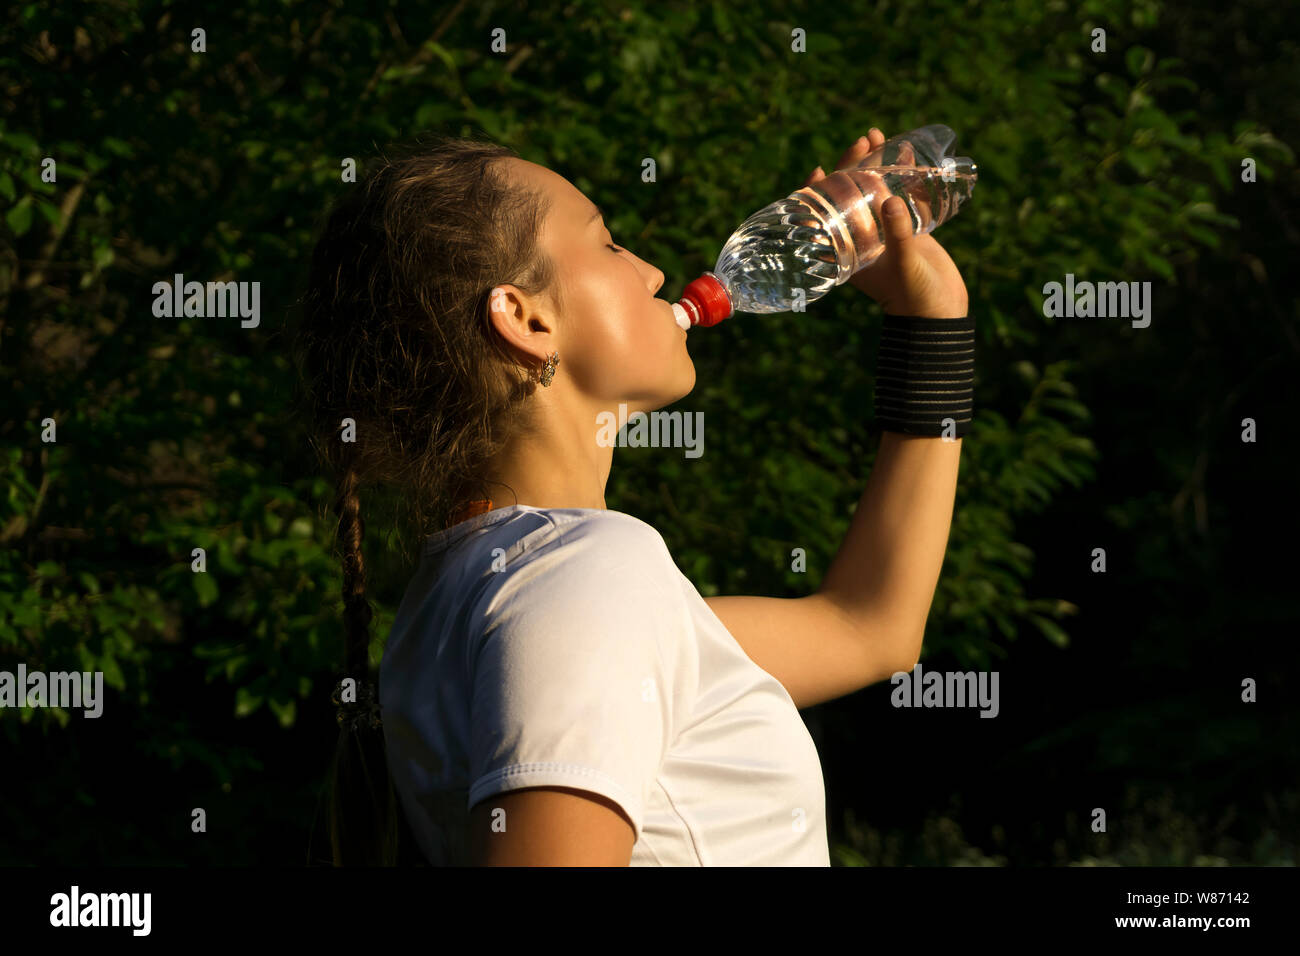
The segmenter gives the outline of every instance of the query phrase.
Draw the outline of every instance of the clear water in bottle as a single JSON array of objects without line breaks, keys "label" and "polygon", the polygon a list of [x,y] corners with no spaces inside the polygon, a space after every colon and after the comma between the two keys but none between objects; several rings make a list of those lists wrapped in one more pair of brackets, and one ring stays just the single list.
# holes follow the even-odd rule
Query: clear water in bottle
[{"label": "clear water in bottle", "polygon": [[805,304],[813,301],[878,259],[885,247],[881,206],[892,194],[903,198],[911,215],[914,234],[926,234],[955,215],[962,202],[970,197],[977,178],[976,165],[967,157],[948,158],[943,155],[956,137],[948,127],[934,125],[889,140],[853,168],[841,170],[766,207],[746,219],[726,243],[712,272],[726,289],[734,310],[758,314],[792,311],[798,290],[803,290]]}]

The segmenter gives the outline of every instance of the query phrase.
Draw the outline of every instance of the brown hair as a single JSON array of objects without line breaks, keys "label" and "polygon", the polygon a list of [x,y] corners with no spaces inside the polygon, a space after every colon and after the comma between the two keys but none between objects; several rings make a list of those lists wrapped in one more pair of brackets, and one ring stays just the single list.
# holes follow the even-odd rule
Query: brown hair
[{"label": "brown hair", "polygon": [[[550,204],[543,194],[507,182],[496,162],[518,154],[506,146],[475,140],[426,135],[384,151],[330,209],[316,242],[294,342],[300,373],[300,407],[310,424],[312,445],[337,486],[333,502],[343,569],[344,676],[370,681],[371,606],[367,596],[359,489],[371,485],[394,489],[408,559],[418,539],[444,526],[455,505],[469,497],[488,497],[485,462],[530,421],[524,401],[536,385],[488,319],[489,294],[497,284],[508,283],[561,305],[554,263],[538,248],[538,234]],[[388,772],[382,730],[341,730],[331,765],[328,822],[333,865],[418,863]],[[341,441],[344,418],[353,419],[355,441]]]}]

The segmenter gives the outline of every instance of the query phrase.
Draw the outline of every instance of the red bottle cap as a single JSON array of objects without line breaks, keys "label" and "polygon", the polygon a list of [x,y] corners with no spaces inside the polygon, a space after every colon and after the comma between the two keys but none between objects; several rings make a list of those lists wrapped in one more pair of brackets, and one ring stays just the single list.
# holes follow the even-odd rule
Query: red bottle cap
[{"label": "red bottle cap", "polygon": [[679,302],[686,312],[693,326],[714,326],[733,314],[732,304],[725,288],[712,272],[706,272],[686,286]]}]

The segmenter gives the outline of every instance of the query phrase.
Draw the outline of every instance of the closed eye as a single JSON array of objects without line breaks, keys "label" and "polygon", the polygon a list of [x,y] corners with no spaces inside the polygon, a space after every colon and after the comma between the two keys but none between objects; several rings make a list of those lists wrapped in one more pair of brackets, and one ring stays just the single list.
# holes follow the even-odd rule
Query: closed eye
[{"label": "closed eye", "polygon": [[607,244],[607,248],[609,248],[617,253],[625,251],[611,244]]}]

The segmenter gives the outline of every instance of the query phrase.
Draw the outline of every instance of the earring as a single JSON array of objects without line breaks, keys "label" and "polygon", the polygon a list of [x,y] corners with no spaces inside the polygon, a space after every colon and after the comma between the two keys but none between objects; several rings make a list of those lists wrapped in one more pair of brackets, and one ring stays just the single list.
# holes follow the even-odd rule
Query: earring
[{"label": "earring", "polygon": [[544,387],[550,387],[556,367],[558,363],[558,351],[554,351],[547,360],[540,373],[540,384]]}]

